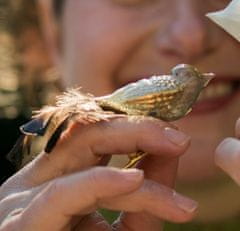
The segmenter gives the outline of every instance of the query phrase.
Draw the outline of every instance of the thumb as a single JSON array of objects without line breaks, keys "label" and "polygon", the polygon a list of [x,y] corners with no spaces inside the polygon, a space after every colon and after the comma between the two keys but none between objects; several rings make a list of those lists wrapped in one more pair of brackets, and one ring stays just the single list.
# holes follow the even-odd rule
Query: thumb
[{"label": "thumb", "polygon": [[16,230],[31,230],[38,231],[42,230],[49,231],[55,231],[62,230],[70,225],[73,217],[76,216],[84,216],[94,211],[98,208],[98,203],[100,200],[110,198],[132,192],[140,187],[143,182],[143,171],[135,169],[121,170],[113,168],[96,167],[89,170],[67,176],[54,180],[36,197],[33,200],[27,208],[23,212],[12,219],[10,219],[10,223],[5,224],[6,226],[6,230],[12,226],[11,222],[12,222],[21,228]]},{"label": "thumb", "polygon": [[232,179],[239,185],[240,185],[240,142],[238,139],[234,138],[226,138],[225,140],[221,142],[219,146],[217,148],[215,154],[215,163],[221,168],[228,174],[229,174]]}]

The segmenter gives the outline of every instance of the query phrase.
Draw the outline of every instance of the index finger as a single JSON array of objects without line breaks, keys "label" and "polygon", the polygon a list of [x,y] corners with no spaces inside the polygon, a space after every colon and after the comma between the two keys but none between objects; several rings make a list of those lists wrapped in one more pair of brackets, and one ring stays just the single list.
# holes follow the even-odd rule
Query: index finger
[{"label": "index finger", "polygon": [[51,154],[42,154],[25,168],[16,176],[11,180],[14,184],[17,178],[18,183],[23,184],[27,187],[32,187],[43,183],[59,176],[82,170],[97,164],[100,156],[112,155],[117,153],[120,154],[132,153],[141,150],[148,153],[168,157],[175,157],[183,153],[188,146],[190,137],[172,127],[167,123],[155,119],[139,117],[125,117],[127,118],[116,119],[106,122],[101,122],[94,124],[83,126],[77,124],[65,134],[64,134]]}]

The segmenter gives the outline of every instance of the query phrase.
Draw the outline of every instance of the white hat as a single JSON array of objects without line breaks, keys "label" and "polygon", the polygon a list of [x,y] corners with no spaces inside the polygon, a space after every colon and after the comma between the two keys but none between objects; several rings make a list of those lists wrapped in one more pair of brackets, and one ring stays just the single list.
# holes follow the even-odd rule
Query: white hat
[{"label": "white hat", "polygon": [[206,14],[206,16],[210,18],[213,21],[220,26],[226,31],[239,41],[240,41],[240,0],[232,0],[228,6],[224,9],[220,11],[215,12]]}]

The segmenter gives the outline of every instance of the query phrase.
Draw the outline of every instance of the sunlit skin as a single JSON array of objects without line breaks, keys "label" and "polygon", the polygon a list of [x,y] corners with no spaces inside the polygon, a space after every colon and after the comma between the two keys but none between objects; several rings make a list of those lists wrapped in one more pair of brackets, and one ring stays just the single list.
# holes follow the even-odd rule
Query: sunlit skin
[{"label": "sunlit skin", "polygon": [[[216,88],[205,94],[205,98],[189,116],[175,123],[180,130],[171,124],[149,118],[121,118],[116,120],[88,125],[73,124],[60,140],[49,156],[42,154],[7,182],[0,190],[1,207],[6,208],[1,216],[7,231],[10,226],[14,230],[57,230],[72,230],[74,225],[81,230],[113,230],[100,218],[84,216],[95,211],[96,207],[103,207],[127,212],[117,222],[114,230],[120,231],[133,230],[154,231],[162,230],[159,218],[176,222],[185,222],[193,219],[197,207],[196,203],[162,186],[173,187],[179,158],[188,149],[187,153],[181,160],[179,172],[179,184],[184,187],[184,195],[188,195],[190,187],[194,188],[197,195],[192,193],[191,197],[200,202],[199,219],[206,221],[236,215],[240,207],[240,203],[233,199],[239,197],[240,189],[228,178],[228,186],[224,192],[226,179],[222,180],[224,174],[214,165],[214,150],[223,138],[234,135],[234,125],[240,113],[239,104],[240,95],[238,90],[226,89],[226,85],[233,79],[240,79],[239,59],[240,55],[240,45],[232,38],[205,17],[205,13],[223,8],[231,1],[202,0],[93,0],[89,1],[79,0],[67,0],[61,19],[57,21],[51,8],[51,0],[39,0],[42,16],[43,29],[50,54],[62,74],[65,87],[82,86],[84,91],[92,93],[97,96],[107,94],[127,83],[156,74],[168,74],[172,67],[180,63],[188,63],[196,67],[202,72],[216,72],[216,82],[206,88],[217,86],[218,79],[225,83],[216,98]],[[123,172],[107,168],[91,168],[86,172],[82,171],[98,163],[100,155],[107,155],[118,153],[133,153],[136,149],[151,153],[138,166],[144,170],[145,176],[138,170],[133,170],[131,181]],[[239,135],[239,123],[235,132]],[[9,216],[9,211],[13,211],[13,215]],[[190,138],[192,143],[189,149]]]},{"label": "sunlit skin", "polygon": [[[62,35],[58,59],[60,68],[62,68],[66,78],[64,79],[66,86],[82,86],[85,91],[100,95],[106,94],[123,85],[134,80],[156,74],[168,73],[172,67],[179,63],[189,63],[197,67],[204,72],[215,72],[217,79],[240,79],[239,70],[240,46],[236,41],[205,17],[205,13],[218,10],[225,7],[229,1],[207,1],[203,2],[198,0],[160,1],[98,1],[67,1],[60,29]],[[239,104],[240,94],[230,102],[217,110],[198,113],[188,117],[175,124],[192,136],[192,144],[186,155],[182,158],[180,167],[179,176],[181,182],[193,182],[217,178],[221,175],[219,169],[215,167],[213,154],[217,145],[223,138],[234,134],[234,124],[240,113]],[[129,7],[128,2],[136,2]]]}]

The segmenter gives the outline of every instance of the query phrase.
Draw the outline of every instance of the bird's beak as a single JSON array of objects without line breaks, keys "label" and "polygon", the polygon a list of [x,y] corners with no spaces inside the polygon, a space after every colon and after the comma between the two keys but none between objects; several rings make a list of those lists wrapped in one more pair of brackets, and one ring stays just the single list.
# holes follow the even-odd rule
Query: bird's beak
[{"label": "bird's beak", "polygon": [[215,76],[215,74],[213,73],[205,73],[203,74],[204,82],[204,87],[206,87],[209,83]]},{"label": "bird's beak", "polygon": [[240,41],[240,0],[234,0],[230,2],[230,3],[226,8],[220,11],[209,13],[205,15],[221,27],[232,36],[239,41]]}]

